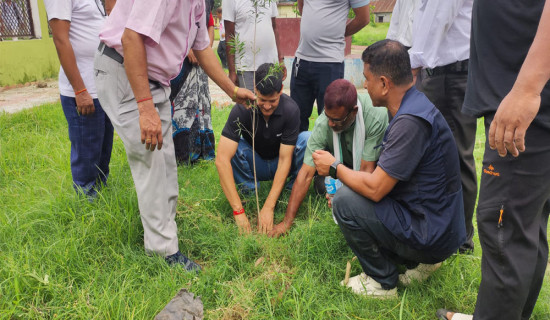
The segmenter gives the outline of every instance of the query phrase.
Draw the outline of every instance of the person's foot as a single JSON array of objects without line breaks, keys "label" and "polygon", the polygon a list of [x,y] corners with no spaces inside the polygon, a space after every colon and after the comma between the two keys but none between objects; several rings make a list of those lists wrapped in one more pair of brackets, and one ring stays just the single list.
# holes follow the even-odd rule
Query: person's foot
[{"label": "person's foot", "polygon": [[354,277],[349,278],[347,285],[345,285],[343,280],[340,284],[349,288],[351,288],[352,292],[359,295],[363,295],[375,298],[383,299],[392,298],[397,298],[397,288],[388,289],[384,289],[377,281],[372,278],[367,276],[364,272]]},{"label": "person's foot", "polygon": [[459,247],[459,254],[462,254],[473,255],[474,251],[474,244],[472,240],[466,242]]},{"label": "person's foot", "polygon": [[197,272],[201,270],[201,269],[200,265],[199,265],[184,255],[178,250],[175,254],[165,257],[165,261],[170,265],[180,265],[184,267],[186,271],[190,271]]},{"label": "person's foot", "polygon": [[472,320],[474,316],[465,314],[451,312],[445,309],[438,309],[436,313],[437,318],[441,320]]},{"label": "person's foot", "polygon": [[416,268],[412,269],[408,269],[404,274],[399,274],[399,280],[402,284],[406,286],[415,281],[422,282],[426,280],[429,276],[441,266],[441,262],[436,264],[419,264]]}]

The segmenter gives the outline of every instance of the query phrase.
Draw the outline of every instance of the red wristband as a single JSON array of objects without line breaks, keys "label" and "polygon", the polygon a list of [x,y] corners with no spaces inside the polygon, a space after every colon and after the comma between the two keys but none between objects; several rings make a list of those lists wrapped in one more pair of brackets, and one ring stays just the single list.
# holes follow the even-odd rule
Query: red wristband
[{"label": "red wristband", "polygon": [[245,211],[244,208],[239,209],[241,210],[233,211],[233,215],[235,216],[239,215],[244,214]]},{"label": "red wristband", "polygon": [[137,100],[137,103],[140,103],[146,101],[154,99],[152,97],[148,97],[146,98],[142,98],[144,99]]},{"label": "red wristband", "polygon": [[75,96],[80,94],[81,93],[85,92],[86,91],[88,90],[85,88],[80,90],[79,90],[75,92]]}]

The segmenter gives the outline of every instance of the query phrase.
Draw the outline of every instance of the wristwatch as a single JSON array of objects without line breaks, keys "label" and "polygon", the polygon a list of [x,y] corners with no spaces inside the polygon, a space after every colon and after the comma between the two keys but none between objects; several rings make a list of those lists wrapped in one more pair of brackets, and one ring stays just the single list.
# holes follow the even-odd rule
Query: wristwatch
[{"label": "wristwatch", "polygon": [[335,160],[335,162],[331,164],[330,168],[329,169],[329,174],[333,179],[337,179],[337,166],[342,163],[339,162],[341,161]]}]

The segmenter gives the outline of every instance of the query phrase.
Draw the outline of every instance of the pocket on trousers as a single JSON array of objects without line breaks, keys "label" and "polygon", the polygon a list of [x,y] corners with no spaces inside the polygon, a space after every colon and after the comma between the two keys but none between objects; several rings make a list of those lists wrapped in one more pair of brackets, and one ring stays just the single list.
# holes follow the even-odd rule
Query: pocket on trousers
[{"label": "pocket on trousers", "polygon": [[118,75],[117,86],[117,90],[119,99],[119,103],[120,107],[119,110],[120,114],[122,114],[136,110],[137,110],[137,104],[134,100],[134,95],[130,84],[128,80],[124,68],[121,73],[120,71]]},{"label": "pocket on trousers", "polygon": [[500,263],[503,261],[505,254],[505,249],[507,241],[506,210],[504,204],[495,204],[479,210],[477,211],[478,218],[478,232],[483,246],[484,246],[483,250],[487,250],[491,252],[491,255],[498,257]]}]

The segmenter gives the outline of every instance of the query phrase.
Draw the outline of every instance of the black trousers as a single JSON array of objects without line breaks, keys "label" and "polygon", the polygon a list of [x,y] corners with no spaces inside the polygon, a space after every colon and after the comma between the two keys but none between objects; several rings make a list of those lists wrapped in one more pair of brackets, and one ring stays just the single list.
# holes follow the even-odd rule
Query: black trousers
[{"label": "black trousers", "polygon": [[[550,208],[550,129],[531,124],[526,134],[526,150],[516,158],[509,155],[501,159],[496,150],[491,150],[486,141],[477,214],[479,236],[483,252],[481,268],[482,274],[474,316],[476,320],[498,319],[503,320],[529,319],[538,297],[541,288],[548,259],[547,227]],[[494,114],[485,116],[485,129],[487,137]],[[499,225],[500,210],[502,209],[502,219]]]},{"label": "black trousers", "polygon": [[434,264],[445,260],[450,254],[441,254],[418,250],[399,240],[391,233],[378,218],[374,209],[374,202],[366,198],[344,185],[338,190],[333,199],[333,213],[344,236],[348,245],[357,257],[365,273],[381,284],[384,289],[391,289],[397,286],[398,278],[398,271],[397,267],[400,263],[410,268],[422,263]]},{"label": "black trousers", "polygon": [[221,62],[223,68],[227,68],[227,64],[226,45],[226,41],[224,40],[225,41],[220,41],[218,45],[217,52]]},{"label": "black trousers", "polygon": [[344,78],[344,74],[345,66],[344,62],[339,63],[325,62],[313,62],[295,58],[293,63],[292,72],[290,79],[291,98],[297,103],[300,109],[300,132],[304,131],[308,131],[309,125],[309,118],[312,113],[314,102],[317,101],[317,112],[320,115],[324,108],[324,97],[327,86],[335,80]]},{"label": "black trousers", "polygon": [[475,165],[475,161],[473,154],[475,143],[477,124],[477,119],[461,112],[465,94],[467,79],[467,73],[453,73],[447,72],[434,75],[430,75],[423,69],[421,80],[417,84],[417,88],[425,94],[431,102],[435,105],[445,118],[452,132],[458,149],[460,165],[464,207],[466,232],[466,242],[462,245],[461,250],[473,250],[474,243],[472,239],[474,234],[473,217],[477,195],[477,179]]}]

